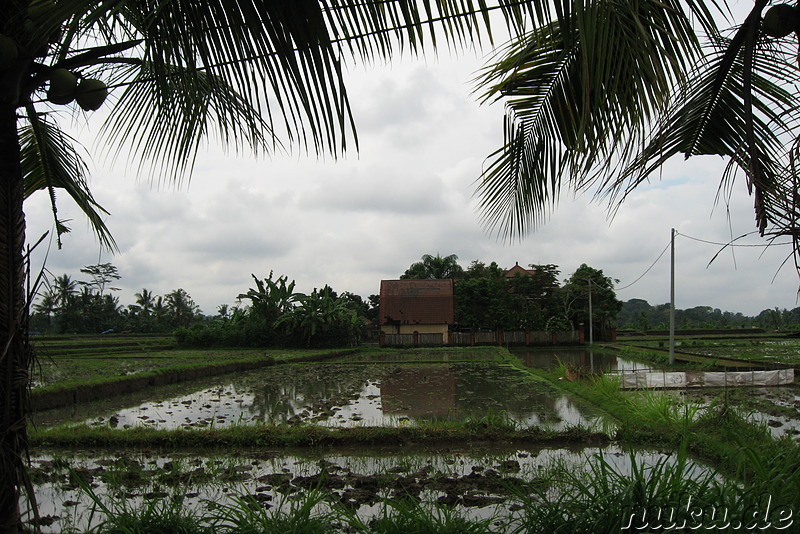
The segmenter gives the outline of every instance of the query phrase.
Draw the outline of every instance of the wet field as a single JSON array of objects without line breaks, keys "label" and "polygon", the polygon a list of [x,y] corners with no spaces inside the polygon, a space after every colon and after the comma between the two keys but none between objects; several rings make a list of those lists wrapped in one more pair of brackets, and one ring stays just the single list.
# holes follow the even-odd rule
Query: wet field
[{"label": "wet field", "polygon": [[163,429],[190,428],[222,428],[234,425],[262,425],[310,423],[334,427],[407,425],[422,421],[462,420],[502,413],[523,426],[535,425],[555,430],[577,425],[594,427],[600,424],[600,417],[596,412],[544,382],[532,383],[526,375],[512,366],[498,363],[459,362],[435,364],[394,364],[368,365],[349,363],[334,363],[278,366],[226,376],[191,386],[172,386],[149,392],[143,396],[132,396],[37,414],[36,421],[43,426],[66,423],[80,423],[125,428],[141,426]]},{"label": "wet field", "polygon": [[[296,455],[282,450],[242,451],[234,455],[202,455],[117,452],[87,453],[43,452],[33,458],[32,476],[40,504],[40,512],[48,524],[43,532],[82,531],[102,516],[89,497],[86,488],[114,510],[137,509],[159,500],[177,503],[185,510],[210,513],[235,504],[240,497],[248,498],[262,508],[288,511],[304,502],[310,490],[324,497],[315,506],[322,512],[335,506],[344,506],[366,520],[384,513],[387,502],[411,498],[418,502],[459,507],[469,518],[498,517],[500,522],[511,522],[521,505],[514,492],[535,486],[542,491],[548,490],[550,471],[556,468],[580,471],[591,458],[601,457],[622,474],[631,470],[631,450],[609,447],[511,449],[499,447],[488,449],[452,450],[429,453],[414,450],[390,451],[383,449],[351,451],[329,454],[304,451]],[[650,464],[669,459],[670,454],[658,451],[636,450],[636,462]]]},{"label": "wet field", "polygon": [[[198,512],[212,513],[244,496],[266,508],[290,510],[321,489],[325,496],[315,507],[345,506],[363,517],[380,515],[391,500],[410,495],[427,506],[446,505],[464,511],[468,517],[498,517],[498,532],[503,521],[512,521],[520,506],[508,488],[547,484],[547,472],[556,464],[579,473],[597,454],[623,473],[630,468],[631,451],[617,447],[510,448],[503,446],[461,448],[456,444],[444,450],[378,449],[304,451],[299,453],[284,450],[200,451],[183,453],[84,451],[35,451],[32,474],[41,511],[50,523],[44,532],[81,531],[100,518],[88,492],[93,492],[101,501],[134,508],[167,501]],[[397,351],[379,355],[358,355],[323,363],[280,365],[193,382],[148,389],[143,393],[37,413],[33,421],[42,429],[63,424],[122,429],[149,428],[163,430],[228,428],[239,425],[318,425],[328,427],[395,427],[430,422],[466,420],[501,414],[519,426],[561,430],[576,426],[610,432],[615,425],[585,403],[497,357],[444,351],[433,353]],[[797,435],[800,405],[796,387],[664,392],[690,403],[709,405],[723,395],[772,429],[774,436]],[[524,367],[552,369],[566,363],[595,372],[648,369],[652,366],[603,352],[580,349],[515,350]],[[637,459],[646,466],[671,457],[671,452],[636,450]]]}]

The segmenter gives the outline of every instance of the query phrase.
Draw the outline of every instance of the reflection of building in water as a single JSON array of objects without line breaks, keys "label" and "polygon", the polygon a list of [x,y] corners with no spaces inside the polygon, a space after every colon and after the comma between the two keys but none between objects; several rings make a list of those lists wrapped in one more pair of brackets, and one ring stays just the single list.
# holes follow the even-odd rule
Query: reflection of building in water
[{"label": "reflection of building in water", "polygon": [[383,413],[394,415],[405,415],[416,418],[444,418],[456,411],[456,376],[449,367],[437,367],[432,366],[424,368],[408,368],[400,367],[381,381],[380,388]]}]

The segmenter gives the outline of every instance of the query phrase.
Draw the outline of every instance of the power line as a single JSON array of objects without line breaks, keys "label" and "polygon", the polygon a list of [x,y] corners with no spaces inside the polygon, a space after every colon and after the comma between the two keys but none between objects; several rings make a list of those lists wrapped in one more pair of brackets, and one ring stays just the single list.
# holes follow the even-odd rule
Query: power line
[{"label": "power line", "polygon": [[618,291],[626,289],[637,283],[639,281],[650,271],[661,258],[671,245],[669,241],[665,247],[656,259],[647,269],[644,273],[631,283],[625,286],[620,288],[616,288],[616,291]]},{"label": "power line", "polygon": [[[680,233],[676,231],[676,234],[687,238],[691,240],[707,244],[723,247],[753,247],[764,248],[774,246],[794,245],[790,242],[780,243],[752,244],[736,244],[734,241],[751,235],[751,233],[745,234],[727,243],[716,242],[695,237]],[[655,265],[663,256],[666,252],[670,245],[670,243],[668,243],[659,255],[654,261],[641,275],[628,285],[622,287],[616,288],[616,291],[620,291],[629,288],[641,280]]]},{"label": "power line", "polygon": [[676,234],[698,242],[724,247],[755,247],[764,248],[774,246],[794,245],[790,242],[780,243],[752,244],[735,244],[734,241],[751,235],[751,233],[745,234],[726,243],[710,241],[698,238],[677,232]]}]

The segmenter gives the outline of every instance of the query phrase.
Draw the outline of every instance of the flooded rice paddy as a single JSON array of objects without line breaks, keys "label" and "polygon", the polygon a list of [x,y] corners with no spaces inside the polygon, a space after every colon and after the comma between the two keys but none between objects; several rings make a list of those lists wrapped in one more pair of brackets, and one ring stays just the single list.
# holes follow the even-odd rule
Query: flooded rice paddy
[{"label": "flooded rice paddy", "polygon": [[[684,402],[705,407],[714,404],[727,403],[753,421],[765,425],[773,437],[779,438],[786,436],[800,440],[800,385],[794,385],[770,387],[739,387],[690,389],[658,392],[661,394],[678,397]],[[657,369],[654,365],[619,357],[615,353],[594,351],[587,349],[537,349],[511,348],[511,352],[518,356],[527,366],[534,368],[553,369],[562,364],[569,364],[577,368],[586,369],[593,373],[620,372]],[[798,345],[796,340],[776,341],[759,341],[747,346],[768,350],[777,347],[784,349],[788,346],[796,349]],[[702,347],[713,346],[715,342],[700,342]],[[717,353],[719,357],[726,353]]]},{"label": "flooded rice paddy", "polygon": [[[509,522],[520,508],[508,488],[548,484],[547,472],[556,464],[577,472],[585,470],[590,457],[599,454],[622,473],[631,468],[630,452],[615,446],[585,448],[460,450],[456,448],[434,452],[365,450],[356,452],[288,454],[284,451],[242,451],[226,455],[183,454],[40,451],[33,458],[33,479],[42,514],[48,522],[45,532],[83,531],[100,519],[85,488],[89,488],[104,502],[135,509],[153,502],[176,502],[183,508],[210,514],[244,496],[264,509],[292,509],[313,490],[324,492],[320,507],[345,506],[366,518],[384,513],[388,502],[410,495],[420,502],[456,506],[471,518],[496,517]],[[401,352],[374,356],[307,365],[283,365],[149,390],[145,393],[35,414],[36,425],[47,427],[65,423],[120,428],[189,429],[220,428],[238,425],[283,425],[312,424],[336,427],[413,425],[423,421],[461,420],[501,413],[521,425],[560,430],[576,425],[601,430],[611,427],[596,411],[550,385],[490,356],[439,352],[435,363],[424,353],[405,358]],[[667,392],[687,402],[708,405],[727,394],[731,403],[748,410],[777,436],[800,434],[800,399],[796,385],[791,387]],[[565,362],[597,372],[648,369],[647,365],[599,351],[558,349],[514,351],[528,367],[552,369]],[[671,455],[662,451],[636,451],[640,464],[651,465]]]},{"label": "flooded rice paddy", "polygon": [[685,402],[708,406],[715,404],[727,404],[754,422],[764,425],[774,438],[789,437],[800,441],[800,386],[794,385],[770,387],[710,388],[699,390],[684,390],[672,392],[662,392],[668,395],[677,395]]},{"label": "flooded rice paddy", "polygon": [[[411,498],[427,505],[457,506],[470,518],[497,517],[509,522],[520,508],[511,488],[548,490],[550,470],[557,466],[571,470],[583,470],[590,458],[599,454],[620,473],[630,473],[632,452],[613,446],[598,448],[518,449],[483,451],[449,450],[435,454],[410,451],[367,451],[359,453],[286,455],[284,451],[247,451],[234,455],[208,456],[120,452],[116,453],[83,453],[43,452],[33,458],[31,473],[45,526],[44,532],[84,531],[103,519],[85,488],[89,488],[103,502],[117,511],[137,509],[160,501],[178,503],[182,509],[208,514],[234,504],[238,497],[247,497],[259,507],[288,511],[302,501],[311,489],[323,495],[319,508],[343,506],[366,519],[382,514],[388,501]],[[653,464],[671,455],[656,451],[636,451],[636,460],[641,464]]]},{"label": "flooded rice paddy", "polygon": [[554,369],[563,364],[586,369],[593,373],[612,371],[648,370],[653,368],[652,364],[640,362],[620,357],[611,352],[594,351],[590,349],[537,349],[515,348],[508,349],[515,355],[520,358],[525,365],[532,368],[549,369]]},{"label": "flooded rice paddy", "polygon": [[222,428],[234,425],[273,425],[309,423],[333,427],[410,425],[422,421],[462,420],[502,413],[523,426],[540,426],[555,430],[577,425],[598,428],[602,421],[597,412],[570,398],[546,382],[534,381],[512,366],[492,363],[401,364],[361,365],[348,363],[276,366],[223,377],[188,387],[171,387],[148,393],[146,398],[131,397],[37,414],[36,421],[43,426],[69,422],[125,428],[143,426],[160,429],[193,428]]}]

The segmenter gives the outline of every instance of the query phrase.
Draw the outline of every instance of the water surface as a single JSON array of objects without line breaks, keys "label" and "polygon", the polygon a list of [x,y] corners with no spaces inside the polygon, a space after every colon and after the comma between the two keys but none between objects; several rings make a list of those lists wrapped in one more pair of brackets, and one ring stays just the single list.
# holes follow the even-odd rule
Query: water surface
[{"label": "water surface", "polygon": [[339,427],[366,426],[398,426],[422,421],[461,420],[502,414],[525,426],[537,425],[556,430],[579,424],[594,428],[601,424],[601,417],[593,410],[574,400],[546,382],[532,380],[524,373],[505,363],[382,364],[381,365],[336,364],[286,365],[220,377],[214,382],[191,388],[162,388],[141,398],[125,398],[37,414],[36,419],[42,426],[70,422],[126,428],[141,426],[163,429],[190,428],[216,428],[247,424],[291,424],[308,423]]}]

